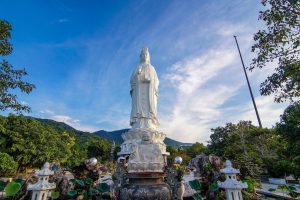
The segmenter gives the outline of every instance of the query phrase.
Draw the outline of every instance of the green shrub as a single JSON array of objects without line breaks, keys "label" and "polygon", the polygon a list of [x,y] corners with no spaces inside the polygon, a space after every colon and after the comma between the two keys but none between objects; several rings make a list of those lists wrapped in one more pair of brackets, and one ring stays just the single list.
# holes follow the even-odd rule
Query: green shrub
[{"label": "green shrub", "polygon": [[0,176],[3,176],[12,174],[16,173],[18,166],[17,162],[15,162],[13,158],[9,155],[6,153],[1,153],[0,151]]}]

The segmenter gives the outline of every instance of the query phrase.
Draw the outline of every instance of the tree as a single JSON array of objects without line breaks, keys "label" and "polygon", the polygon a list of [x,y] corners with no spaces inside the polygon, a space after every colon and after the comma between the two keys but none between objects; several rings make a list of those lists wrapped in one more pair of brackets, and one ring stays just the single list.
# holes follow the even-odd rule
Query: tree
[{"label": "tree", "polygon": [[201,143],[196,142],[196,143],[186,149],[186,152],[188,156],[192,158],[202,153],[206,153],[207,152],[207,148]]},{"label": "tree", "polygon": [[15,173],[17,169],[18,165],[11,156],[6,153],[1,153],[0,151],[0,176],[3,176]]},{"label": "tree", "polygon": [[106,140],[101,139],[96,137],[90,137],[89,141],[86,144],[87,154],[88,158],[95,157],[102,160],[109,160],[110,156],[111,144]]},{"label": "tree", "polygon": [[[11,109],[16,111],[20,113],[21,111],[30,112],[30,107],[18,101],[18,98],[16,94],[12,93],[12,89],[18,89],[22,92],[29,93],[36,87],[33,84],[23,81],[23,76],[28,75],[25,69],[18,70],[13,68],[13,66],[9,64],[5,59],[0,64],[0,110],[4,110]],[[0,19],[0,56],[6,56],[12,53],[13,47],[12,49],[12,44],[8,41],[11,37],[12,28],[9,22]]]},{"label": "tree", "polygon": [[223,156],[225,147],[228,145],[229,136],[230,132],[231,132],[236,129],[236,125],[235,125],[231,123],[228,123],[224,126],[226,127],[218,127],[214,129],[212,129],[210,130],[214,133],[210,135],[210,141],[208,141],[208,150],[212,153],[218,156]]},{"label": "tree", "polygon": [[[287,107],[284,112],[281,116],[280,122],[276,124],[276,127],[278,132],[288,143],[287,142],[287,147],[283,150],[282,154],[283,154],[282,160],[284,160],[288,164],[285,172],[292,174],[298,179],[300,176],[300,121],[300,102],[297,102]],[[277,165],[281,166],[280,163]]]},{"label": "tree", "polygon": [[32,167],[41,166],[45,162],[59,162],[63,164],[67,162],[70,157],[74,156],[73,153],[74,153],[73,148],[75,144],[75,138],[66,132],[60,133],[57,132],[51,128],[43,126],[40,122],[31,118],[27,118],[23,116],[9,115],[8,117],[4,117],[0,116],[0,151],[9,154],[17,162],[19,166],[19,170],[24,170],[28,167]]},{"label": "tree", "polygon": [[252,52],[254,52],[258,55],[252,60],[250,70],[256,68],[263,68],[269,63],[273,65],[277,65],[273,74],[267,77],[267,79],[260,85],[260,91],[262,95],[266,95],[275,94],[275,102],[281,102],[287,100],[294,101],[295,98],[300,96],[300,1],[296,0],[262,0],[262,4],[266,7],[266,10],[260,12],[259,16],[259,20],[263,20],[266,24],[266,29],[258,31],[254,36],[255,43],[252,47]]},{"label": "tree", "polygon": [[219,127],[212,129],[213,133],[211,136],[211,140],[208,147],[210,152],[217,155],[230,160],[240,169],[242,177],[250,176],[253,177],[257,177],[261,173],[264,168],[268,168],[267,164],[278,158],[278,151],[282,146],[283,143],[280,141],[279,137],[274,130],[270,129],[260,128],[253,126],[250,121],[241,121],[237,124],[228,123],[225,127]]}]

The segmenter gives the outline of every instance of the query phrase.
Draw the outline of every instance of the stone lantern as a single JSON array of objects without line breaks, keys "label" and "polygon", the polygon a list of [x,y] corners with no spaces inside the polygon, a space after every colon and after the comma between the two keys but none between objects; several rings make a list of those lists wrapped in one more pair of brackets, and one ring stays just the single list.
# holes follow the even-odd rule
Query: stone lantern
[{"label": "stone lantern", "polygon": [[225,174],[226,176],[226,180],[223,182],[218,181],[218,185],[220,188],[224,188],[226,192],[226,199],[229,200],[240,200],[244,199],[242,197],[241,190],[244,188],[248,188],[247,183],[243,183],[240,181],[238,181],[236,175],[240,173],[241,172],[237,169],[233,168],[231,163],[228,159],[227,161],[226,159],[225,168],[220,170],[220,172]]},{"label": "stone lantern", "polygon": [[49,176],[54,174],[54,172],[50,170],[50,165],[47,161],[43,166],[41,170],[34,173],[39,176],[37,177],[39,178],[37,183],[28,185],[27,190],[31,190],[33,191],[31,200],[47,200],[49,191],[56,188],[56,184],[54,183],[49,183]]}]

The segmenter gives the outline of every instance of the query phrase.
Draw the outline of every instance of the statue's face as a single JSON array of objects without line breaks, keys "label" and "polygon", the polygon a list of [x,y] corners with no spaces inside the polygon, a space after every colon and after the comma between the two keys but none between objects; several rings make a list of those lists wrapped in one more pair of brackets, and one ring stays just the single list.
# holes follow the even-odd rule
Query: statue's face
[{"label": "statue's face", "polygon": [[143,50],[140,55],[140,58],[141,62],[149,62],[150,60],[150,56],[148,51],[144,50]]}]

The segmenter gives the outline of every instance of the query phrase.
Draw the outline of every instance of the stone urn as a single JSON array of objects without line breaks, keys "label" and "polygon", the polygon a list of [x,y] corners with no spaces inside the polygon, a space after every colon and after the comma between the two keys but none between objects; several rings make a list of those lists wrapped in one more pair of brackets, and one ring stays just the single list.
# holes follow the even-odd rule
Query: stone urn
[{"label": "stone urn", "polygon": [[124,200],[171,200],[172,196],[171,189],[169,185],[163,182],[163,180],[164,174],[160,173],[156,173],[150,172],[152,173],[145,173],[127,174],[127,175],[129,179],[129,183],[123,185],[120,195],[119,199]]}]

